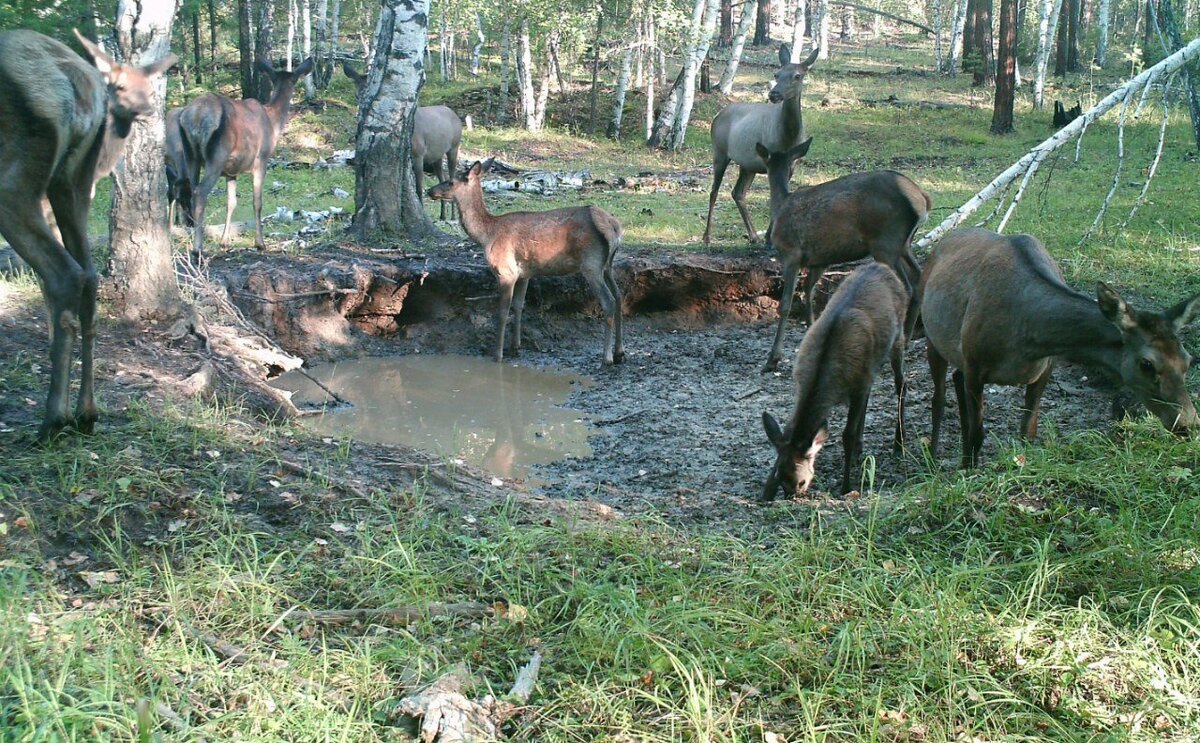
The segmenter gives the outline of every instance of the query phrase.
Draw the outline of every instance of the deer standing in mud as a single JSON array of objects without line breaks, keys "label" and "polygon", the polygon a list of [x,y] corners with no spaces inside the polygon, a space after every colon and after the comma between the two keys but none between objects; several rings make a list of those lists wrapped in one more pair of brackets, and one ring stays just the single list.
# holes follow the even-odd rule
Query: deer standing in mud
[{"label": "deer standing in mud", "polygon": [[[292,72],[276,70],[264,60],[257,62],[261,71],[273,80],[272,97],[265,105],[254,99],[235,101],[217,94],[205,94],[180,110],[179,123],[189,170],[187,177],[192,186],[193,216],[195,224],[193,253],[198,258],[202,256],[205,233],[204,220],[208,195],[222,175],[227,181],[226,219],[221,244],[228,245],[233,212],[236,206],[236,181],[238,174],[252,173],[255,222],[255,247],[260,250],[265,250],[262,228],[262,189],[268,162],[288,122],[292,96],[296,82],[311,71],[314,63],[310,57]],[[202,182],[200,176],[202,166],[204,174]]]},{"label": "deer standing in mud", "polygon": [[860,462],[864,422],[870,394],[880,363],[890,357],[898,403],[894,445],[899,452],[904,441],[904,380],[905,318],[910,296],[895,272],[884,264],[872,263],[859,268],[840,284],[819,320],[808,330],[794,360],[793,373],[797,405],[785,430],[767,411],[762,414],[765,433],[778,454],[764,486],[763,500],[772,500],[781,486],[790,494],[806,493],[814,476],[816,458],[828,438],[828,416],[834,407],[848,402],[847,422],[842,436],[844,460],[841,493],[853,490],[852,474]]},{"label": "deer standing in mud", "polygon": [[[49,317],[51,378],[45,414],[37,437],[44,442],[72,423],[81,433],[92,433],[97,417],[94,395],[94,345],[98,280],[87,235],[87,221],[96,179],[110,172],[120,157],[134,120],[152,111],[152,80],[176,62],[175,54],[141,67],[118,64],[97,45],[75,32],[92,61],[91,65],[60,42],[32,31],[18,30],[0,33],[0,127],[6,135],[0,138],[0,233],[38,276]],[[76,333],[81,336],[81,382],[74,420],[68,414],[71,360]],[[47,222],[42,204],[47,201],[57,226],[57,235]]]},{"label": "deer standing in mud", "polygon": [[[443,105],[418,107],[414,117],[411,147],[413,173],[418,195],[424,197],[423,181],[425,173],[436,176],[439,183],[447,181],[456,175],[459,149],[461,142],[463,128],[462,121],[452,109]],[[353,82],[360,94],[366,81],[366,75],[358,72],[347,62],[343,62],[343,72]],[[448,205],[453,218],[454,202],[442,201],[440,205],[440,220],[445,221]]]},{"label": "deer standing in mud", "polygon": [[513,212],[501,215],[489,214],[484,203],[480,178],[483,163],[476,162],[464,176],[452,178],[428,190],[429,197],[441,201],[454,200],[458,205],[461,224],[470,237],[483,248],[488,263],[499,281],[500,297],[497,322],[498,327],[494,356],[498,363],[505,353],[505,335],[510,306],[513,310],[514,330],[509,356],[517,355],[521,342],[522,314],[529,280],[534,277],[580,273],[597,299],[607,319],[603,356],[605,366],[621,362],[624,357],[622,337],[622,295],[613,275],[613,261],[621,243],[622,229],[618,221],[602,209],[592,206],[569,207],[539,212]]},{"label": "deer standing in mud", "polygon": [[1027,439],[1036,437],[1041,397],[1051,377],[1055,358],[1062,357],[1096,369],[1128,388],[1170,430],[1181,433],[1200,424],[1185,382],[1190,360],[1176,333],[1200,315],[1200,294],[1161,312],[1134,310],[1107,284],[1099,282],[1095,300],[1066,286],[1056,262],[1036,239],[1028,235],[1004,236],[980,228],[953,231],[937,245],[925,267],[919,290],[922,317],[928,341],[927,352],[934,383],[931,448],[936,453],[945,401],[945,377],[948,365],[952,365],[962,431],[962,467],[976,466],[983,441],[984,384],[1026,385],[1021,431]]},{"label": "deer standing in mud", "polygon": [[805,77],[818,55],[819,49],[815,48],[807,59],[799,63],[791,63],[791,50],[789,44],[782,44],[779,50],[780,67],[775,76],[775,82],[768,96],[770,103],[737,103],[729,105],[714,118],[711,128],[713,156],[713,178],[703,239],[705,246],[710,242],[713,210],[725,172],[731,161],[737,163],[740,173],[731,193],[752,243],[759,239],[746,206],[745,196],[756,175],[767,172],[766,165],[756,151],[756,145],[762,144],[770,153],[787,152],[805,139],[801,103]]},{"label": "deer standing in mud", "polygon": [[[807,153],[810,139],[786,152],[771,152],[760,144],[756,151],[766,166],[771,189],[772,243],[783,264],[783,283],[777,328],[771,350],[763,371],[774,371],[782,357],[782,343],[800,269],[808,267],[803,287],[806,321],[813,326],[813,291],[828,266],[870,257],[893,268],[910,293],[919,278],[920,269],[911,251],[911,242],[916,229],[927,217],[932,204],[930,197],[911,179],[895,171],[876,171],[853,174],[820,184],[788,192],[792,161]],[[915,302],[909,310],[910,335],[916,319]]]}]

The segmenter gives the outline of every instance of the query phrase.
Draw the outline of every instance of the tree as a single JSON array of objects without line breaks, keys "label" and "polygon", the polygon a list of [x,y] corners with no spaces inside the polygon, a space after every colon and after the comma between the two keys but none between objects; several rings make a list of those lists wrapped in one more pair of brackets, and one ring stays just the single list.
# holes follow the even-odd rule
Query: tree
[{"label": "tree", "polygon": [[771,34],[770,22],[772,13],[771,0],[759,0],[756,17],[755,35],[753,36],[752,46],[764,46],[771,44]]},{"label": "tree", "polygon": [[999,27],[998,65],[991,132],[995,134],[1005,134],[1013,131],[1013,115],[1016,75],[1016,60],[1018,36],[1017,0],[1001,0]]},{"label": "tree", "polygon": [[[256,0],[255,14],[254,54],[255,60],[265,60],[270,61],[273,54],[272,36],[273,30],[274,4],[273,0]],[[253,67],[254,83],[254,96],[264,103],[271,98],[273,84],[271,77],[260,70],[257,64]]]},{"label": "tree", "polygon": [[692,21],[692,32],[688,52],[685,60],[682,86],[673,131],[667,142],[669,148],[677,152],[683,147],[694,101],[696,76],[708,53],[715,30],[719,0],[695,0]]},{"label": "tree", "polygon": [[425,80],[425,55],[429,0],[383,0],[374,36],[373,56],[361,98],[356,139],[356,210],[351,229],[361,237],[377,233],[392,236],[426,237],[436,234],[420,199],[410,163],[413,122],[420,90]]},{"label": "tree", "polygon": [[[165,78],[159,77],[154,83],[154,100],[150,114],[134,123],[126,143],[124,161],[115,169],[110,218],[110,257],[107,271],[114,287],[117,304],[126,318],[141,321],[175,315],[182,305],[177,287],[166,220],[166,181],[163,167]],[[119,0],[117,7],[116,40],[121,56],[127,63],[142,64],[160,60],[169,53],[171,23],[176,11],[176,0]]]},{"label": "tree", "polygon": [[718,90],[724,95],[730,94],[744,48],[745,42],[750,26],[754,19],[758,0],[746,0],[738,26],[729,60],[718,84]]},{"label": "tree", "polygon": [[972,30],[972,51],[974,58],[968,61],[964,51],[964,61],[969,63],[974,76],[973,82],[974,86],[985,86],[993,84],[995,80],[995,64],[993,52],[992,25],[992,0],[972,0],[968,25]]},{"label": "tree", "polygon": [[1056,36],[1061,4],[1064,0],[1041,0],[1039,11],[1039,39],[1036,57],[1036,70],[1034,90],[1034,102],[1035,108],[1039,109],[1043,108],[1044,88],[1049,56],[1053,40]]},{"label": "tree", "polygon": [[237,0],[238,22],[239,78],[240,80],[242,98],[254,98],[257,91],[254,70],[253,38],[251,28],[251,15],[250,0]]}]

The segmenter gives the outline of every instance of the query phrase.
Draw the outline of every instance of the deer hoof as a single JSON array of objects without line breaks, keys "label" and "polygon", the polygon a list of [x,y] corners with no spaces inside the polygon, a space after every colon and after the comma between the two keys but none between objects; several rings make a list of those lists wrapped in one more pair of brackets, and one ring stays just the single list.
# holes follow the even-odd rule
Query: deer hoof
[{"label": "deer hoof", "polygon": [[761,369],[761,373],[767,373],[776,371],[779,365],[780,359],[776,357],[770,357]]},{"label": "deer hoof", "polygon": [[623,350],[619,351],[614,351],[612,359],[612,363],[617,364],[623,363],[626,357],[626,353]]}]

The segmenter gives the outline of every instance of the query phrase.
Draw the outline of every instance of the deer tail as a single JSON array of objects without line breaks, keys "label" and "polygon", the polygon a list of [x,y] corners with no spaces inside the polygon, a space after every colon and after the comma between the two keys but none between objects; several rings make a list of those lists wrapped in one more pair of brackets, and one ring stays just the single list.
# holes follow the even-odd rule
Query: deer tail
[{"label": "deer tail", "polygon": [[610,258],[616,254],[621,245],[623,237],[623,228],[617,219],[602,209],[594,207],[589,207],[591,220],[597,231],[608,245]]}]

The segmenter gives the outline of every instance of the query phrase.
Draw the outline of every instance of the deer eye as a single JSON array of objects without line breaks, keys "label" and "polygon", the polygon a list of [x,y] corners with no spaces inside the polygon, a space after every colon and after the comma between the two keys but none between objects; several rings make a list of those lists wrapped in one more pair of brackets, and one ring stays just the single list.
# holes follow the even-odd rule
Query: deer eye
[{"label": "deer eye", "polygon": [[795,80],[799,80],[802,76],[803,78],[803,73],[799,72],[795,72],[794,74],[793,72],[793,79]]},{"label": "deer eye", "polygon": [[1139,370],[1146,375],[1152,375],[1156,373],[1156,370],[1152,362],[1149,359],[1141,358],[1138,363]]}]

